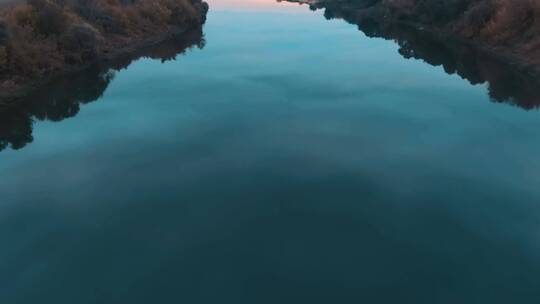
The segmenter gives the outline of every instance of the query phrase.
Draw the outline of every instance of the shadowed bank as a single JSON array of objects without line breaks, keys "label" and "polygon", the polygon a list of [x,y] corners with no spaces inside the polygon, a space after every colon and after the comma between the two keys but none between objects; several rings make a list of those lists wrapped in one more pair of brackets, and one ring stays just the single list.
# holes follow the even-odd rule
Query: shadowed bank
[{"label": "shadowed bank", "polygon": [[[369,37],[380,38],[391,40],[399,45],[399,53],[406,59],[419,59],[429,64],[442,67],[446,73],[458,75],[473,85],[487,84],[488,94],[492,101],[512,104],[527,110],[539,108],[540,104],[540,83],[538,78],[522,71],[514,64],[505,59],[447,33],[428,31],[421,24],[411,25],[398,18],[394,19],[383,16],[377,4],[381,2],[377,0],[360,0],[338,1],[327,0],[329,1],[309,1],[311,10],[324,9],[324,15],[326,19],[342,19],[352,24],[357,25],[359,30]],[[414,19],[424,20],[419,17],[408,17]],[[434,3],[437,1],[427,1],[427,3]],[[305,2],[293,0],[289,2]]]},{"label": "shadowed bank", "polygon": [[79,112],[82,105],[98,100],[103,94],[115,76],[115,72],[126,68],[134,61],[140,58],[158,59],[163,62],[174,60],[188,49],[193,47],[204,48],[202,29],[195,29],[178,35],[174,35],[163,42],[141,48],[133,52],[126,52],[122,55],[116,56],[114,60],[91,66],[83,71],[74,73],[54,79],[47,84],[39,88],[31,94],[18,102],[0,107],[0,151],[8,147],[15,149],[20,149],[33,141],[32,130],[36,122],[45,120],[59,122],[67,118],[76,116]]}]

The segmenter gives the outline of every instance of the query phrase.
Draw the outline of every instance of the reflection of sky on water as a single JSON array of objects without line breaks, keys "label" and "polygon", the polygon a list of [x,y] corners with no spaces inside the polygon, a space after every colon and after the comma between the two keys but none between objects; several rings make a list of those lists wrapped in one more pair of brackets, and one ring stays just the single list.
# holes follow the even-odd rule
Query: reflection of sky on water
[{"label": "reflection of sky on water", "polygon": [[354,27],[337,20],[328,22],[316,13],[285,17],[280,13],[211,11],[205,30],[207,44],[203,50],[193,50],[171,62],[142,59],[118,73],[100,100],[83,106],[76,117],[60,122],[36,122],[33,143],[20,151],[6,150],[0,154],[0,281],[9,303],[35,303],[56,297],[54,303],[304,303],[333,303],[347,298],[369,303],[437,303],[442,295],[448,301],[464,303],[528,303],[520,300],[536,292],[539,254],[540,144],[537,134],[540,129],[539,113],[489,101],[484,86],[470,86],[467,81],[419,61],[402,59],[394,42],[367,38]]}]

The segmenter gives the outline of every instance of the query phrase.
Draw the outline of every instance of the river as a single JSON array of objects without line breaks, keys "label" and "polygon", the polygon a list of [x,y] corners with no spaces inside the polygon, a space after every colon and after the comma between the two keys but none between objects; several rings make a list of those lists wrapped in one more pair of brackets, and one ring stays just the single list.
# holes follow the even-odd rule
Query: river
[{"label": "river", "polygon": [[246,1],[213,0],[204,32],[156,46],[123,58],[109,67],[99,67],[58,80],[34,95],[23,104],[0,115],[0,303],[376,303],[540,303],[540,134],[539,91],[530,79],[467,47],[432,41],[425,33],[399,28],[359,28],[338,18],[325,18],[323,10],[312,12],[306,6],[269,0]]}]

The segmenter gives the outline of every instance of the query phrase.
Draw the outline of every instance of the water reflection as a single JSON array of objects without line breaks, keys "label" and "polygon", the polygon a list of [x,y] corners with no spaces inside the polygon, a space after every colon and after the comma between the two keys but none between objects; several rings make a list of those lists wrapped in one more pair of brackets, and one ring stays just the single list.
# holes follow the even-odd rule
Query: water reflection
[{"label": "water reflection", "polygon": [[127,53],[112,61],[94,66],[82,72],[55,79],[52,83],[37,90],[23,100],[6,107],[0,109],[0,151],[10,147],[14,149],[21,149],[33,141],[33,125],[36,120],[41,121],[47,120],[52,121],[60,121],[77,115],[82,105],[98,100],[104,93],[109,85],[113,81],[116,72],[127,67],[134,61],[143,57],[162,60],[163,62],[173,60],[188,49],[195,46],[199,48],[204,47],[204,41],[201,29],[196,29],[178,36],[172,37],[164,42],[141,49],[136,52]]},{"label": "water reflection", "polygon": [[357,0],[331,1],[310,1],[287,0],[291,2],[309,3],[311,10],[325,9],[324,14],[325,18],[329,20],[339,18],[358,26],[359,30],[369,37],[382,38],[395,41],[399,46],[399,52],[403,57],[408,59],[412,58],[421,60],[433,66],[442,66],[445,72],[449,74],[456,74],[474,85],[487,84],[488,93],[491,100],[495,102],[502,102],[518,106],[527,110],[540,108],[540,83],[535,78],[520,72],[490,55],[464,43],[446,37],[442,39],[426,31],[416,29],[410,26],[388,22],[377,14],[369,12],[369,8],[373,1]]}]

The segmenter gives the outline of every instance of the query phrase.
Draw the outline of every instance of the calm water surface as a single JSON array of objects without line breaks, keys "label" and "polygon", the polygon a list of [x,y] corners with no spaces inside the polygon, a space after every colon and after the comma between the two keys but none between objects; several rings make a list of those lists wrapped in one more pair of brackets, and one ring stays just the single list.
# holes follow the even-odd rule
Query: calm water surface
[{"label": "calm water surface", "polygon": [[[149,58],[117,64],[120,71],[93,70],[49,88],[22,110],[4,117],[0,132],[3,149],[0,155],[0,303],[496,303],[540,303],[540,114],[535,108],[536,103],[506,81],[488,85],[459,73],[449,74],[448,64],[433,66],[420,60],[405,60],[396,42],[368,37],[343,20],[325,20],[322,11],[311,12],[305,7],[268,1],[215,1],[202,37],[164,49],[147,51]],[[163,61],[189,45],[196,45],[174,60]],[[507,94],[499,95],[502,82]]]}]

